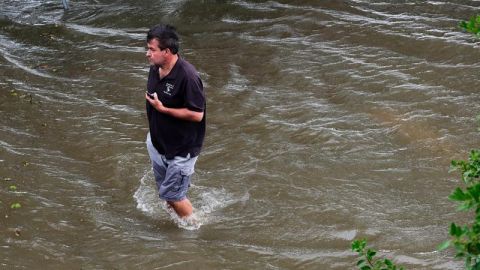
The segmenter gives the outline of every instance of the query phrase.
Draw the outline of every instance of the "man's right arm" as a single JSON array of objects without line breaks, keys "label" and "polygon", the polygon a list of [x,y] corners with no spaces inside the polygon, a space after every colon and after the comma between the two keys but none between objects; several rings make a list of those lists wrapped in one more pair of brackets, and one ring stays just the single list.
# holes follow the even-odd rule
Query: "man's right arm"
[{"label": "man's right arm", "polygon": [[153,100],[146,92],[145,97],[150,104],[158,111],[161,113],[167,114],[176,118],[183,120],[195,122],[200,122],[202,121],[204,116],[204,112],[199,112],[191,110],[187,108],[169,108],[164,106],[162,102],[158,99],[157,93],[153,93]]}]

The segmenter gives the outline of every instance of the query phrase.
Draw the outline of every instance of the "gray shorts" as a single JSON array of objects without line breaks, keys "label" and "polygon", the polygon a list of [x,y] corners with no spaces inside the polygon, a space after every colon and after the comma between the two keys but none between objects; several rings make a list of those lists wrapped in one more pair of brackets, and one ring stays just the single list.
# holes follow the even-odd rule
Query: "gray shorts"
[{"label": "gray shorts", "polygon": [[149,155],[151,160],[156,183],[160,198],[167,201],[180,201],[186,198],[187,191],[190,185],[191,176],[194,172],[194,166],[198,157],[191,158],[189,155],[186,157],[181,157],[177,156],[172,159],[168,159],[163,155],[160,154],[153,145],[151,141],[150,133],[148,133],[146,142]]}]

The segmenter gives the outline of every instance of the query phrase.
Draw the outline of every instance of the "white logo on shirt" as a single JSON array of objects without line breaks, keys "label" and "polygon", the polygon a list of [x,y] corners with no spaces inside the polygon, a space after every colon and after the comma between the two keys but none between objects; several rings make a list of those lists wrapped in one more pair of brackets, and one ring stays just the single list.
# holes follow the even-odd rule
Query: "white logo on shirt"
[{"label": "white logo on shirt", "polygon": [[165,85],[166,87],[166,91],[165,89],[164,93],[171,96],[172,95],[171,91],[174,89],[174,85],[169,83],[166,83]]}]

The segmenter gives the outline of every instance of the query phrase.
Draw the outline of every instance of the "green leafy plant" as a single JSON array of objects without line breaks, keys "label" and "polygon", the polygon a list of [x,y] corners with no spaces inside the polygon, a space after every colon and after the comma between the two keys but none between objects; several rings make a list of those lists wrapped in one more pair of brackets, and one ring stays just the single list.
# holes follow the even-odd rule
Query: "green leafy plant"
[{"label": "green leafy plant", "polygon": [[451,163],[452,171],[460,171],[462,180],[466,188],[457,187],[448,198],[459,203],[458,211],[474,211],[474,221],[467,225],[458,225],[453,222],[450,226],[450,233],[451,239],[442,243],[439,247],[440,251],[453,245],[456,251],[456,258],[464,258],[465,262],[465,266],[467,270],[480,270],[480,183],[479,179],[480,175],[480,150],[472,150],[467,161],[461,160],[460,161],[454,160]]},{"label": "green leafy plant", "polygon": [[375,258],[377,253],[374,249],[367,248],[367,242],[364,238],[359,240],[354,240],[352,243],[352,250],[358,253],[360,257],[357,263],[357,267],[361,270],[403,270],[404,268],[395,265],[391,260],[387,259],[379,259]]},{"label": "green leafy plant", "polygon": [[480,15],[476,15],[478,16],[472,16],[469,21],[461,21],[459,24],[459,26],[468,32],[473,34],[477,36],[478,37],[480,37]]},{"label": "green leafy plant", "polygon": [[12,203],[11,205],[11,209],[18,209],[22,207],[20,203]]}]

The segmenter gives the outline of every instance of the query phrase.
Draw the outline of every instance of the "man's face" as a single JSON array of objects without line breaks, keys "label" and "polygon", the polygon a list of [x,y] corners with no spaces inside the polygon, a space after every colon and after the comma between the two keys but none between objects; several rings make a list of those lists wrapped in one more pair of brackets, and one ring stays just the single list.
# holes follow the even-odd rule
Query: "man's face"
[{"label": "man's face", "polygon": [[156,65],[161,67],[165,62],[165,54],[167,53],[167,49],[162,49],[160,48],[158,40],[154,38],[147,43],[147,49],[146,56],[149,61],[151,65]]}]

